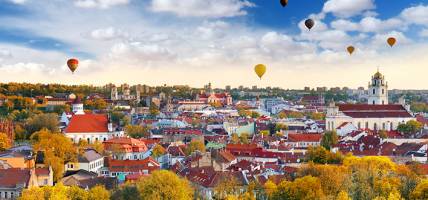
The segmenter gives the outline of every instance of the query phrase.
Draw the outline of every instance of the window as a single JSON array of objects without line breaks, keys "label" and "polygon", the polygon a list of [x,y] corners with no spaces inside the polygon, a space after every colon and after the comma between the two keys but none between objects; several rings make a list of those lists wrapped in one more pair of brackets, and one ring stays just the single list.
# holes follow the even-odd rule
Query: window
[{"label": "window", "polygon": [[384,100],[382,100],[382,105],[384,105]]},{"label": "window", "polygon": [[375,130],[376,132],[377,128],[377,123],[374,123],[373,130]]},{"label": "window", "polygon": [[361,122],[358,122],[358,129],[361,129]]},{"label": "window", "polygon": [[386,128],[386,124],[384,122],[382,125],[382,130],[385,130]]},{"label": "window", "polygon": [[366,129],[368,129],[369,125],[368,121],[367,123],[366,121],[365,128]]},{"label": "window", "polygon": [[385,92],[383,88],[382,90],[382,94],[386,93]]},{"label": "window", "polygon": [[375,100],[374,101],[373,99],[372,104],[375,105]]},{"label": "window", "polygon": [[87,138],[87,142],[90,143],[90,138]]},{"label": "window", "polygon": [[373,94],[376,94],[375,89],[373,89]]}]

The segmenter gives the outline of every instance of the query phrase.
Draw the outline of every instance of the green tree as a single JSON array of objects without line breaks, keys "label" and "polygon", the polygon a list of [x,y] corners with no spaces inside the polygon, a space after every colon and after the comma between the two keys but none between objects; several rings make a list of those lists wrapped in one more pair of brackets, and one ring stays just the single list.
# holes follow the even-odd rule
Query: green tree
[{"label": "green tree", "polygon": [[159,108],[156,104],[152,103],[151,103],[149,108],[150,114],[150,115],[154,117],[158,115],[159,115],[160,111],[159,112]]},{"label": "green tree", "polygon": [[129,125],[125,126],[125,133],[129,136],[133,138],[146,138],[150,136],[150,132],[149,128],[137,125]]},{"label": "green tree", "polygon": [[423,124],[419,122],[414,120],[410,120],[404,124],[399,124],[398,128],[397,129],[399,132],[407,134],[411,134],[419,132],[423,127]]},{"label": "green tree", "polygon": [[338,142],[338,137],[336,132],[334,131],[329,131],[325,132],[322,138],[321,143],[321,147],[322,145],[325,149],[330,150],[332,146],[336,145]]},{"label": "green tree", "polygon": [[53,113],[48,113],[50,114],[39,114],[32,117],[27,120],[26,124],[26,128],[27,132],[31,134],[35,132],[39,131],[43,129],[47,129],[51,131],[52,132],[57,132],[59,131],[58,127],[59,123],[58,119],[58,115]]},{"label": "green tree", "polygon": [[194,193],[193,189],[190,184],[186,179],[181,179],[175,174],[169,171],[163,170],[155,171],[148,177],[146,177],[137,182],[136,184],[141,196],[141,199],[159,199],[182,200],[186,200],[193,199],[193,195]]}]

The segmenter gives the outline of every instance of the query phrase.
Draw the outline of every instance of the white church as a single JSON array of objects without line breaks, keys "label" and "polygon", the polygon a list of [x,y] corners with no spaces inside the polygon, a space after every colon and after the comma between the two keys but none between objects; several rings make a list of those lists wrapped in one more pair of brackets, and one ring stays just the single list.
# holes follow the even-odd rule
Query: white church
[{"label": "white church", "polygon": [[368,87],[368,104],[339,104],[331,103],[327,109],[326,122],[326,129],[331,131],[336,130],[340,136],[340,129],[346,126],[351,126],[360,129],[367,129],[376,131],[381,130],[391,131],[392,130],[396,130],[399,124],[415,119],[410,110],[410,106],[405,104],[405,101],[401,99],[399,104],[388,104],[388,85],[385,81],[385,77],[378,71],[373,75]]},{"label": "white church", "polygon": [[66,127],[63,131],[66,137],[70,138],[74,143],[78,143],[79,141],[84,140],[88,142],[88,143],[103,142],[115,137],[124,137],[124,132],[119,130],[115,130],[107,114],[100,114],[86,113],[82,102],[79,97],[75,99],[72,105],[72,112],[68,121],[66,113],[61,117],[61,121],[65,122]]}]

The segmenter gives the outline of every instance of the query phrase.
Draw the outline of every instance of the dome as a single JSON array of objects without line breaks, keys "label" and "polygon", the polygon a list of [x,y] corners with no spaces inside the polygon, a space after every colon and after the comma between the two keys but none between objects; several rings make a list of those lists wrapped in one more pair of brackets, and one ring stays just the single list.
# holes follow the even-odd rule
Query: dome
[{"label": "dome", "polygon": [[378,70],[374,75],[373,77],[376,79],[379,79],[383,77],[383,76]]}]

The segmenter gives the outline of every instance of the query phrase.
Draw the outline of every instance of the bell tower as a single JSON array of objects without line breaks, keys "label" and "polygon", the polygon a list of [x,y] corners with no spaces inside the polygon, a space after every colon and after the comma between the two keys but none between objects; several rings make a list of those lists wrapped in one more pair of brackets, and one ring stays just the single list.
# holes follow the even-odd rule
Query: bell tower
[{"label": "bell tower", "polygon": [[368,86],[368,104],[375,105],[384,105],[388,104],[388,84],[385,80],[384,76],[378,70],[372,77],[372,79]]}]

